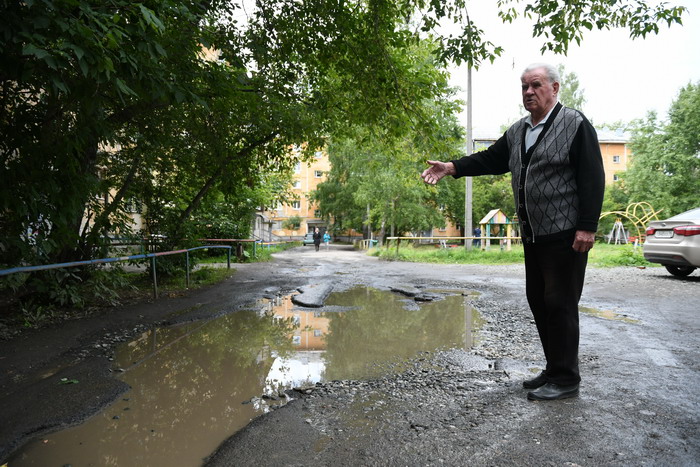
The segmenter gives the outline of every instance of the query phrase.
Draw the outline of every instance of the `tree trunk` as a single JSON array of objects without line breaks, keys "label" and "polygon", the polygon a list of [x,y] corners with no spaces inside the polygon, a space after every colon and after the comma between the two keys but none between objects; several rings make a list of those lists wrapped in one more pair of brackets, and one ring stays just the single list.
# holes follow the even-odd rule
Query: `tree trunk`
[{"label": "tree trunk", "polygon": [[254,141],[233,156],[224,160],[209,178],[190,202],[186,209],[181,213],[178,225],[182,225],[199,206],[204,197],[214,185],[221,177],[230,163],[235,160],[249,155],[255,149],[273,140],[277,133],[273,133]]},{"label": "tree trunk", "polygon": [[99,244],[100,233],[106,230],[110,226],[109,219],[116,211],[128,190],[131,186],[135,178],[140,163],[143,159],[142,155],[135,158],[124,181],[114,197],[111,203],[105,205],[104,209],[95,220],[93,226],[89,229],[89,233],[84,232],[81,236],[85,251],[93,251],[95,247]]},{"label": "tree trunk", "polygon": [[378,245],[379,247],[383,246],[383,241],[385,236],[386,220],[387,219],[383,218],[381,224],[380,230],[378,236]]}]

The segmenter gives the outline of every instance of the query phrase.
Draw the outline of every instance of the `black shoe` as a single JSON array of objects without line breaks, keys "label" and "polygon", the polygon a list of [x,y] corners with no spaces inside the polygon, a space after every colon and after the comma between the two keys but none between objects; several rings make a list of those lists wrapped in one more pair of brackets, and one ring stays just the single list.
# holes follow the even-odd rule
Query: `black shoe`
[{"label": "black shoe", "polygon": [[546,383],[546,384],[535,390],[528,393],[527,399],[531,400],[546,401],[564,399],[578,396],[579,390],[579,384],[571,385],[559,385],[552,383]]},{"label": "black shoe", "polygon": [[532,379],[523,381],[523,388],[528,389],[535,389],[541,387],[547,383],[547,379],[544,370],[539,375]]}]

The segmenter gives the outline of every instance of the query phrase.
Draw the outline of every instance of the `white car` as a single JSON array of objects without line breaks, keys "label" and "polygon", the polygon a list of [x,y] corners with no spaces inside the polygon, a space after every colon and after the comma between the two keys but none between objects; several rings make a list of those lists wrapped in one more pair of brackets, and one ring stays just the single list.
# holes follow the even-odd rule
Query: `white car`
[{"label": "white car", "polygon": [[643,253],[646,260],[664,265],[669,272],[675,276],[684,277],[692,273],[696,268],[700,267],[700,208],[696,208],[664,220],[651,222],[646,232],[646,240],[643,246]]}]

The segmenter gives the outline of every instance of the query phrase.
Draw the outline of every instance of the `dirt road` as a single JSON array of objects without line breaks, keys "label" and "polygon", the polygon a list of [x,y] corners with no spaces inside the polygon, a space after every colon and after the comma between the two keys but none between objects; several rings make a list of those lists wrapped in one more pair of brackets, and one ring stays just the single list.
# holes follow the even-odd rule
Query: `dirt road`
[{"label": "dirt road", "polygon": [[[259,418],[227,441],[207,460],[210,465],[695,465],[700,456],[700,337],[700,273],[678,280],[661,268],[589,269],[581,305],[587,307],[581,314],[581,397],[548,403],[527,402],[520,382],[543,364],[524,294],[524,273],[522,265],[498,266],[423,265],[380,261],[341,246],[318,252],[302,247],[278,254],[274,263],[236,265],[236,275],[218,286],[182,297],[111,310],[99,317],[71,322],[59,328],[38,331],[4,343],[0,352],[0,447],[0,465],[25,441],[81,421],[111,403],[129,388],[109,371],[115,345],[152,326],[205,319],[245,308],[272,288],[289,292],[301,286],[331,282],[336,292],[363,285],[385,290],[398,286],[477,291],[474,302],[485,321],[478,344],[470,350],[449,350],[415,356],[405,371],[369,381],[333,381],[294,395],[296,400]],[[65,376],[82,381],[56,389],[56,379]]]}]

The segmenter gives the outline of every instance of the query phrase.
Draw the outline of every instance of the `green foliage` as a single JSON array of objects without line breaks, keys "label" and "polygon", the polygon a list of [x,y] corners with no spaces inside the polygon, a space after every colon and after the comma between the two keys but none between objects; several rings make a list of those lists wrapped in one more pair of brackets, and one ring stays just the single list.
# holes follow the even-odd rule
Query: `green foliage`
[{"label": "green foliage", "polygon": [[283,222],[282,226],[284,229],[293,230],[298,230],[301,225],[303,219],[299,216],[291,216]]},{"label": "green foliage", "polygon": [[[630,203],[629,196],[626,191],[624,181],[621,180],[613,184],[606,186],[601,213],[617,211],[620,212],[625,212]],[[608,215],[599,220],[598,232],[605,235],[612,231],[615,221],[620,216],[612,215]],[[632,226],[626,218],[620,218],[625,228],[629,230],[631,235],[635,234]]]},{"label": "green foliage", "polygon": [[385,234],[427,229],[444,224],[444,217],[439,209],[437,189],[423,184],[418,175],[424,168],[425,160],[435,158],[434,153],[446,158],[459,157],[464,134],[455,119],[460,104],[449,99],[453,92],[447,85],[447,77],[429,53],[432,43],[425,41],[405,50],[393,51],[394,59],[407,64],[406,72],[423,82],[435,83],[432,93],[421,92],[418,96],[424,98],[413,103],[413,116],[405,115],[400,125],[389,128],[379,128],[373,125],[353,125],[332,139],[328,147],[331,169],[327,178],[311,196],[319,205],[322,216],[331,221],[331,228],[336,231],[352,228],[359,231],[370,229],[383,238]]},{"label": "green foliage", "polygon": [[[682,15],[688,11],[685,7],[676,7],[663,3],[651,5],[644,1],[608,0],[588,0],[584,2],[572,2],[562,3],[556,0],[544,0],[535,2],[526,2],[522,12],[524,16],[535,19],[533,30],[533,37],[546,37],[540,52],[551,51],[566,55],[569,46],[573,41],[579,46],[586,30],[623,27],[628,29],[632,38],[645,37],[649,34],[656,34],[659,30],[659,23],[669,25],[681,22]],[[523,4],[518,0],[498,0],[501,11],[500,16],[505,20],[511,20],[518,16],[519,12],[515,7]]]},{"label": "green foliage", "polygon": [[583,110],[583,107],[586,101],[583,91],[584,91],[580,86],[579,80],[577,74],[574,72],[567,72],[563,64],[559,64],[557,68],[560,75],[561,83],[560,89],[558,95],[560,102],[567,107],[579,110]]},{"label": "green foliage", "polygon": [[603,243],[599,243],[589,252],[589,265],[597,267],[615,267],[619,266],[642,267],[647,267],[658,266],[645,260],[643,254],[642,247],[635,247],[631,244],[623,245],[611,245]]},{"label": "green foliage", "polygon": [[646,120],[635,122],[631,144],[633,156],[629,169],[622,176],[624,183],[623,187],[632,202],[647,201],[657,210],[663,209],[663,217],[669,217],[700,205],[700,82],[683,87],[669,109],[667,123],[660,121],[655,113],[649,113]]},{"label": "green foliage", "polygon": [[7,307],[10,312],[17,309],[25,327],[38,327],[54,320],[80,312],[96,306],[114,306],[119,304],[122,296],[131,292],[133,288],[119,268],[71,268],[69,269],[59,269],[7,276],[0,283],[0,290],[8,299]]}]

